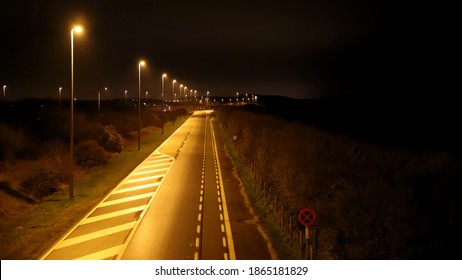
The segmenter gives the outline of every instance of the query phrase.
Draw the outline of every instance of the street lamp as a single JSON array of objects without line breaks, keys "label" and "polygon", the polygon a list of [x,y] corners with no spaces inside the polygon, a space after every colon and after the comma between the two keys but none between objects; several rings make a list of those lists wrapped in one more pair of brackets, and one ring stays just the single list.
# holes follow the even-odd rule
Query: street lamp
[{"label": "street lamp", "polygon": [[148,91],[146,91],[146,103],[148,99]]},{"label": "street lamp", "polygon": [[98,92],[97,98],[98,106],[98,112],[100,112],[100,103],[101,95],[99,90]]},{"label": "street lamp", "polygon": [[183,88],[183,84],[180,84],[180,91],[179,98],[181,102],[181,89]]},{"label": "street lamp", "polygon": [[71,29],[71,88],[70,109],[70,113],[71,117],[70,118],[70,169],[69,192],[69,199],[73,198],[73,160],[74,153],[73,149],[74,143],[74,32],[78,33],[82,32],[82,26],[76,26]]},{"label": "street lamp", "polygon": [[163,102],[164,99],[164,80],[167,76],[167,74],[163,74],[162,77],[162,81],[161,96]]},{"label": "street lamp", "polygon": [[140,122],[141,116],[141,111],[140,106],[141,108],[141,103],[140,98],[141,98],[140,94],[141,80],[141,66],[142,66],[146,65],[144,61],[140,61],[138,65],[139,74],[138,85],[138,150],[140,150],[140,134],[141,126]]},{"label": "street lamp", "polygon": [[161,86],[161,100],[162,104],[161,108],[162,130],[162,134],[164,134],[164,80],[167,76],[168,75],[164,73],[161,78],[162,81]]},{"label": "street lamp", "polygon": [[[98,95],[98,101],[97,99],[98,103],[98,112],[100,112],[101,104],[101,94],[99,90]],[[106,87],[104,88],[105,92],[107,92],[108,88]]]},{"label": "street lamp", "polygon": [[61,104],[61,101],[62,97],[61,99],[62,95],[62,87],[59,87],[58,92],[59,90],[59,104]]},{"label": "street lamp", "polygon": [[3,92],[4,106],[6,103],[6,90],[7,86],[5,85],[3,85]]},{"label": "street lamp", "polygon": [[126,104],[127,96],[127,92],[129,91],[125,90],[124,95],[124,99]]},{"label": "street lamp", "polygon": [[174,86],[176,82],[176,80],[173,80],[172,83],[172,95],[173,100],[174,102],[175,98]]}]

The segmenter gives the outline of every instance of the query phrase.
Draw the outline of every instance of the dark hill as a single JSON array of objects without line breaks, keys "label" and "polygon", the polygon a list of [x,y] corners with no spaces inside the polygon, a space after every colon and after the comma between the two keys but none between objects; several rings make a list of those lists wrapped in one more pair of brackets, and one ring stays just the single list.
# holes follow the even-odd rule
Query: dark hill
[{"label": "dark hill", "polygon": [[396,99],[392,100],[354,99],[341,98],[309,100],[305,99],[296,99],[280,96],[259,96],[258,102],[262,106],[248,106],[245,110],[252,110],[257,112],[270,114],[294,121],[306,123],[327,130],[346,134],[367,142],[385,146],[403,147],[418,150],[440,151],[451,152],[461,154],[462,150],[460,145],[462,138],[458,132],[459,127],[458,121],[462,116],[457,104],[448,100],[422,100]]}]

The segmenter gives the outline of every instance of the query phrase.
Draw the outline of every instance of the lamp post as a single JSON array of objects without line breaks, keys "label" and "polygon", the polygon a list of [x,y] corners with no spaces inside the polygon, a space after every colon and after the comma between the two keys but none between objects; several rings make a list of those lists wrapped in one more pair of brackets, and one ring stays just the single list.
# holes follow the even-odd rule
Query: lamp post
[{"label": "lamp post", "polygon": [[175,95],[174,86],[176,82],[175,78],[172,82],[172,96],[173,102],[175,99]]},{"label": "lamp post", "polygon": [[129,91],[125,90],[124,93],[124,100],[126,104],[127,98],[127,92]]},{"label": "lamp post", "polygon": [[74,34],[75,32],[79,33],[82,32],[82,27],[76,26],[71,29],[71,87],[70,110],[70,116],[71,114],[70,121],[70,169],[69,192],[69,199],[73,199],[73,164],[74,158],[73,160],[74,153],[73,149],[74,143]]},{"label": "lamp post", "polygon": [[163,102],[164,99],[164,80],[167,76],[167,74],[163,74],[162,77],[162,83],[161,94],[161,98]]},{"label": "lamp post", "polygon": [[161,100],[162,104],[161,108],[162,130],[162,134],[164,134],[164,80],[167,76],[168,75],[164,73],[161,78],[162,81],[161,86]]},{"label": "lamp post", "polygon": [[59,87],[58,92],[59,90],[59,103],[61,106],[62,92],[62,87]]},{"label": "lamp post", "polygon": [[138,85],[138,150],[140,150],[140,134],[141,126],[140,122],[141,118],[141,108],[140,110],[141,104],[141,97],[140,93],[141,81],[141,66],[142,66],[146,65],[144,61],[140,61],[138,65],[139,74]]},{"label": "lamp post", "polygon": [[4,105],[6,105],[6,90],[7,86],[5,85],[3,85],[3,97]]},{"label": "lamp post", "polygon": [[[98,103],[98,112],[100,112],[101,106],[101,94],[99,90],[98,95],[98,101],[97,99]],[[107,92],[108,88],[106,87],[105,86],[104,91]]]},{"label": "lamp post", "polygon": [[181,89],[183,88],[183,84],[180,84],[180,87],[179,98],[181,102]]}]

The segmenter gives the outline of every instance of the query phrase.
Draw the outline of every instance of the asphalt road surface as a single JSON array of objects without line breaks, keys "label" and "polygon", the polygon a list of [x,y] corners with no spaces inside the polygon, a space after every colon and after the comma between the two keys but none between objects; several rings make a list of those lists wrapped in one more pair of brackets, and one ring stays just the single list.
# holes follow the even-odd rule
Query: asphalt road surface
[{"label": "asphalt road surface", "polygon": [[213,111],[198,111],[193,114],[176,132],[138,166],[98,205],[43,255],[40,259],[97,259],[180,260],[207,259],[211,260],[244,259],[271,259],[275,258],[270,245],[259,222],[253,214],[239,181],[233,173],[233,166],[231,161],[226,155],[223,144],[217,134],[213,120]]}]

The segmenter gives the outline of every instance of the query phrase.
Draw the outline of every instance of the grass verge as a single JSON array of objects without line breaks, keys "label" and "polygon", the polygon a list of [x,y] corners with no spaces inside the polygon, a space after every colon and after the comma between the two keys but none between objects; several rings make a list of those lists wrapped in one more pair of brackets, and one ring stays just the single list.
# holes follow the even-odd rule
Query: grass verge
[{"label": "grass verge", "polygon": [[141,148],[138,152],[137,141],[129,142],[125,150],[116,156],[110,163],[99,169],[85,174],[77,178],[74,183],[74,199],[68,199],[68,188],[50,196],[40,204],[33,206],[21,217],[0,228],[0,259],[14,259],[21,260],[38,259],[61,236],[87,213],[130,172],[162,143],[180,126],[187,120],[188,116],[177,119],[174,124],[166,123],[163,135],[160,128],[150,127],[142,130]]},{"label": "grass verge", "polygon": [[247,194],[249,197],[254,209],[261,220],[276,253],[278,258],[283,260],[298,259],[300,258],[289,243],[287,238],[283,232],[275,218],[271,213],[269,209],[268,203],[265,198],[259,190],[258,183],[253,179],[248,167],[242,160],[234,148],[230,135],[223,129],[222,125],[218,121],[219,135],[222,137],[231,158]]}]

